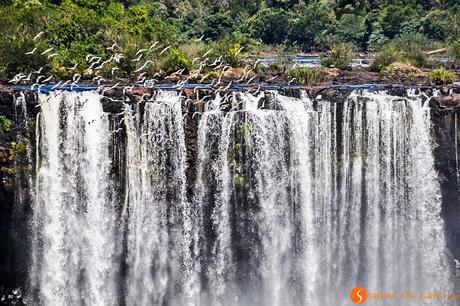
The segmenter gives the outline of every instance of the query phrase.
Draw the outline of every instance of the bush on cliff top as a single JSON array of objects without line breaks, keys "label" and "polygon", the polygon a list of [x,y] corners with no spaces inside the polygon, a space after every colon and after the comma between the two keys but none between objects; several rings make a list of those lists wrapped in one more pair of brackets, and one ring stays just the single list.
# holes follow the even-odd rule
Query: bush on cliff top
[{"label": "bush on cliff top", "polygon": [[331,48],[331,50],[327,51],[321,59],[321,64],[326,67],[342,69],[343,70],[350,69],[353,57],[353,53],[354,49],[353,45],[349,43],[338,43]]},{"label": "bush on cliff top", "polygon": [[441,69],[435,69],[428,73],[428,76],[432,84],[437,85],[446,85],[454,83],[456,81],[457,77],[453,72],[445,70],[444,68],[439,68]]}]

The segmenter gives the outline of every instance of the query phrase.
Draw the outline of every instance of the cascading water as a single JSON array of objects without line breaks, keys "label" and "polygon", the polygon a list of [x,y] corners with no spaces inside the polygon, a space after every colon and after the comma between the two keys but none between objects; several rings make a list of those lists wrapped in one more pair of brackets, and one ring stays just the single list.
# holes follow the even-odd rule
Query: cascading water
[{"label": "cascading water", "polygon": [[146,102],[142,111],[138,104],[134,111],[126,105],[127,147],[127,187],[125,209],[125,218],[128,225],[127,256],[128,277],[126,305],[160,305],[166,300],[176,305],[184,305],[191,302],[193,297],[193,274],[194,264],[191,259],[190,245],[191,225],[191,211],[185,197],[185,186],[186,153],[184,132],[182,123],[181,102],[178,95],[167,92],[159,92],[154,101]]},{"label": "cascading water", "polygon": [[116,250],[121,240],[118,232],[116,208],[113,199],[113,189],[117,186],[110,180],[110,169],[109,144],[110,134],[108,116],[103,112],[99,94],[91,92],[78,93],[53,93],[48,96],[40,95],[41,112],[38,121],[38,152],[36,192],[36,201],[34,210],[33,225],[35,231],[32,278],[32,285],[36,288],[39,300],[45,305],[113,305],[117,303],[117,283],[119,262]]},{"label": "cascading water", "polygon": [[[38,127],[36,200],[33,223],[35,241],[31,280],[35,301],[47,305],[348,305],[350,288],[361,286],[369,292],[450,292],[448,268],[443,255],[445,245],[442,221],[440,217],[440,193],[431,150],[429,112],[419,96],[395,97],[382,93],[354,92],[342,104],[320,99],[311,100],[303,93],[301,98],[291,98],[272,91],[255,96],[235,92],[229,100],[218,96],[192,118],[199,121],[195,151],[189,157],[182,105],[184,101],[174,92],[158,91],[150,101],[125,105],[122,114],[126,140],[123,144],[125,181],[114,181],[110,139],[117,129],[103,110],[98,93],[54,93],[40,96],[41,109]],[[119,199],[119,189],[123,189],[124,199]]]}]

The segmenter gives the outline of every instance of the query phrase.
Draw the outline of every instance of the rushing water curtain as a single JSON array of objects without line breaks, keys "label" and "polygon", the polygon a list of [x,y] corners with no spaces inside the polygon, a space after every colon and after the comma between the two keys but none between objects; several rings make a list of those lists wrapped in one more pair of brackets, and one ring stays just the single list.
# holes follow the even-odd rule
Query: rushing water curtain
[{"label": "rushing water curtain", "polygon": [[[190,117],[199,122],[196,132],[187,132],[182,99],[176,92],[157,91],[150,101],[124,105],[124,110],[116,116],[103,111],[101,97],[95,92],[40,95],[41,111],[38,117],[36,200],[33,219],[34,247],[31,275],[32,299],[44,305],[328,305],[345,303],[350,289],[359,285],[373,292],[426,290],[444,292],[449,291],[448,268],[443,255],[445,246],[439,186],[431,150],[429,112],[420,96],[410,95],[405,98],[370,92],[353,92],[345,101],[333,102],[319,98],[311,100],[303,92],[301,98],[287,97],[273,91],[256,96],[237,92],[225,100],[219,96],[208,102],[203,112]],[[122,157],[122,166],[115,166],[114,150]],[[187,137],[197,138],[193,148],[188,147]],[[114,149],[114,136],[122,139]]]}]

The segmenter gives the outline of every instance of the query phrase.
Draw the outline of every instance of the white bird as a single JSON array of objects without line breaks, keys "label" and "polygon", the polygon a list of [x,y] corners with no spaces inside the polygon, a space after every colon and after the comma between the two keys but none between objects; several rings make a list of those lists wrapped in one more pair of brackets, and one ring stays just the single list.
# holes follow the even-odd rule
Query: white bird
[{"label": "white bird", "polygon": [[120,83],[119,82],[114,85],[108,88],[107,90],[112,90],[119,86]]},{"label": "white bird", "polygon": [[[36,86],[39,86],[41,85],[37,83],[33,83],[35,84],[31,85],[31,89],[29,90],[34,90],[35,85]],[[37,88],[39,89],[40,87]]]},{"label": "white bird", "polygon": [[183,69],[180,69],[170,75],[181,75],[185,70],[185,68],[181,68]]},{"label": "white bird", "polygon": [[200,58],[201,57],[197,57],[192,60],[192,65],[196,63],[195,62],[199,60]]},{"label": "white bird", "polygon": [[202,58],[204,58],[208,55],[213,51],[213,48],[212,48],[210,49],[206,52],[206,53],[202,55]]},{"label": "white bird", "polygon": [[210,66],[214,66],[218,64],[218,63],[222,61],[222,56],[220,56],[216,59],[215,60]]},{"label": "white bird", "polygon": [[248,80],[246,84],[248,84],[252,82],[257,76],[256,74],[255,76],[254,76]]},{"label": "white bird", "polygon": [[51,80],[52,78],[52,76],[49,76],[49,77],[43,80],[42,83],[45,83]]},{"label": "white bird", "polygon": [[52,53],[54,54],[50,54],[47,58],[48,59],[52,58],[58,55],[57,53]]},{"label": "white bird", "polygon": [[172,47],[172,45],[170,45],[168,46],[162,50],[159,54],[160,55],[161,55],[167,51],[168,49]]},{"label": "white bird", "polygon": [[76,84],[79,82],[75,81],[70,84],[70,88],[72,91],[74,87],[80,87]]},{"label": "white bird", "polygon": [[80,80],[81,76],[80,74],[74,74],[74,75],[72,79],[74,82],[78,82]]},{"label": "white bird", "polygon": [[232,84],[232,80],[227,86],[223,88],[224,91],[228,90]]},{"label": "white bird", "polygon": [[147,49],[142,49],[138,51],[136,51],[138,52],[134,55],[137,56],[141,53],[145,53],[143,52],[147,51]]},{"label": "white bird", "polygon": [[298,78],[293,78],[288,82],[288,86],[289,85],[297,79]]},{"label": "white bird", "polygon": [[260,59],[256,60],[256,62],[254,64],[253,69],[256,69],[257,64],[262,60]]},{"label": "white bird", "polygon": [[115,134],[119,132],[123,131],[123,128],[119,128],[115,130],[111,133],[114,134]]},{"label": "white bird", "polygon": [[220,62],[219,65],[218,65],[214,68],[212,69],[216,70],[220,69],[222,66],[222,62]]},{"label": "white bird", "polygon": [[99,62],[101,61],[101,57],[90,55],[91,57],[88,61],[87,59],[88,63],[92,63],[94,61]]},{"label": "white bird", "polygon": [[123,57],[124,59],[125,57],[124,55],[120,53],[117,53],[113,55],[113,60],[117,63],[119,63]]},{"label": "white bird", "polygon": [[53,90],[59,86],[62,82],[63,81],[60,81],[52,87],[51,90]]},{"label": "white bird", "polygon": [[235,82],[241,82],[245,80],[247,76],[246,72],[244,75],[243,73],[243,76],[239,79]]},{"label": "white bird", "polygon": [[209,73],[207,74],[200,79],[199,83],[202,83],[209,75]]},{"label": "white bird", "polygon": [[112,67],[111,74],[114,75],[114,73],[117,69],[118,70],[120,69],[118,67],[114,67],[113,69]]},{"label": "white bird", "polygon": [[[123,96],[126,92],[131,91],[133,91],[131,90],[135,87],[134,86],[130,86],[128,87],[123,87]],[[119,114],[124,114],[124,112],[123,112]]]},{"label": "white bird", "polygon": [[26,76],[20,73],[20,74],[17,75],[10,80],[9,83],[14,83],[16,84],[25,78]]},{"label": "white bird", "polygon": [[72,71],[76,69],[78,65],[78,63],[77,63],[72,67],[68,69],[71,71]]},{"label": "white bird", "polygon": [[40,67],[37,71],[34,71],[35,74],[40,74],[42,71],[44,67]]},{"label": "white bird", "polygon": [[107,48],[107,50],[114,50],[114,49],[117,44],[115,42],[112,46]]},{"label": "white bird", "polygon": [[136,70],[135,71],[136,73],[144,69],[149,63],[154,63],[150,60],[148,60],[144,63],[145,64]]},{"label": "white bird", "polygon": [[202,39],[203,39],[205,35],[203,35],[199,38],[194,40],[197,42],[202,41]]},{"label": "white bird", "polygon": [[210,98],[212,96],[210,95],[206,95],[204,96],[199,100],[197,101],[199,102],[203,102],[206,98]]},{"label": "white bird", "polygon": [[70,83],[70,80],[68,80],[66,81],[60,85],[61,88],[65,86]]},{"label": "white bird", "polygon": [[41,79],[46,77],[43,75],[39,75],[36,80],[36,83],[40,82],[40,78]]},{"label": "white bird", "polygon": [[235,54],[236,55],[238,55],[244,48],[244,46],[240,48],[240,50],[239,48]]},{"label": "white bird", "polygon": [[97,67],[95,67],[95,71],[96,70],[102,69],[106,62],[102,62],[104,63],[100,63],[102,64]]},{"label": "white bird", "polygon": [[88,69],[90,69],[94,67],[96,65],[100,63],[100,58],[99,60],[94,62],[90,65]]},{"label": "white bird", "polygon": [[42,34],[44,34],[43,30],[42,32],[38,33],[33,39],[34,41],[41,37]]},{"label": "white bird", "polygon": [[134,83],[138,84],[143,83],[146,79],[148,77],[144,76],[143,78],[139,79]]},{"label": "white bird", "polygon": [[159,42],[160,41],[156,41],[149,47],[149,51],[151,51]]},{"label": "white bird", "polygon": [[37,49],[37,48],[36,46],[33,50],[26,53],[24,54],[29,55],[30,55],[34,54]]},{"label": "white bird", "polygon": [[141,57],[142,59],[143,54],[140,54],[138,57],[138,58],[133,59],[132,62],[135,62],[140,61]]},{"label": "white bird", "polygon": [[41,55],[44,55],[50,52],[55,48],[53,47],[50,48],[41,53]]}]

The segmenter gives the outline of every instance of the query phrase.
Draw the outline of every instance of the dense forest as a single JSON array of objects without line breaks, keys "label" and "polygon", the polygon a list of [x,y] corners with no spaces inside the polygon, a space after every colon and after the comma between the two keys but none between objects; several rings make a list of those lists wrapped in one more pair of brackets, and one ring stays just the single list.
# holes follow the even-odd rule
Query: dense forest
[{"label": "dense forest", "polygon": [[149,66],[149,73],[171,73],[179,69],[192,70],[197,64],[192,60],[208,52],[210,57],[222,56],[225,63],[233,67],[241,66],[241,61],[252,53],[311,52],[322,52],[332,54],[333,59],[327,66],[346,68],[350,52],[365,52],[376,53],[372,69],[380,71],[397,62],[420,68],[434,68],[434,64],[425,56],[427,51],[446,47],[454,63],[460,59],[460,5],[457,0],[361,0],[357,1],[341,0],[304,1],[300,0],[165,0],[161,1],[145,0],[106,1],[98,0],[0,0],[0,78],[10,77],[19,72],[26,73],[44,66],[43,71],[55,77],[68,77],[77,72],[84,74],[91,65],[88,56],[113,59],[117,66],[107,64],[100,72],[119,77],[131,77],[135,75],[139,50],[147,49],[142,60],[150,59],[155,63]]}]

